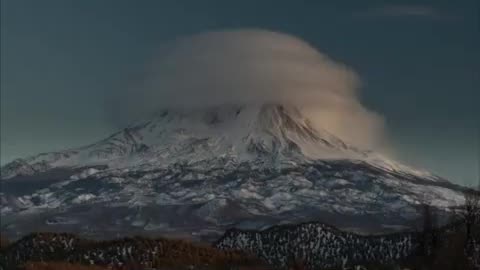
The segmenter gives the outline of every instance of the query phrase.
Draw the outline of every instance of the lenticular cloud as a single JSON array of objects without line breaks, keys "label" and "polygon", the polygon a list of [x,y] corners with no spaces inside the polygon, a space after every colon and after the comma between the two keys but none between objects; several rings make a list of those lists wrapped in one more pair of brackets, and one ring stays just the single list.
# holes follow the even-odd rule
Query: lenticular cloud
[{"label": "lenticular cloud", "polygon": [[123,122],[129,122],[165,108],[198,108],[232,104],[252,104],[277,103],[295,105],[306,113],[311,119],[313,123],[360,147],[374,148],[381,139],[383,132],[382,118],[366,109],[360,102],[357,95],[359,77],[348,67],[331,59],[300,39],[285,34],[261,30],[237,30],[233,31],[209,32],[176,39],[161,46],[158,53],[147,67],[144,76],[131,87],[117,96],[115,115]]}]

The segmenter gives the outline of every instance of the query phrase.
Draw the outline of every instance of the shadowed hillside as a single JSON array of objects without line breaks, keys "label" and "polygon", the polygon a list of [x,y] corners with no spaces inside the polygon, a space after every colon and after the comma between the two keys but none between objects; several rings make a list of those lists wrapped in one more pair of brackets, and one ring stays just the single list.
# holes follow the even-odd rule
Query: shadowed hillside
[{"label": "shadowed hillside", "polygon": [[[207,245],[193,244],[186,241],[160,238],[152,239],[139,237],[118,239],[109,241],[95,241],[83,239],[71,234],[37,233],[29,235],[7,246],[3,246],[0,258],[1,269],[44,270],[91,270],[112,269],[116,270],[157,269],[287,269],[301,270],[306,269],[331,270],[350,269],[383,270],[407,269],[416,270],[476,270],[479,253],[479,228],[474,228],[472,232],[475,236],[471,241],[467,241],[464,225],[461,221],[439,229],[375,236],[363,236],[345,232],[321,223],[308,223],[284,226],[276,226],[264,231],[252,231],[230,230],[215,244],[216,248]],[[471,243],[470,252],[465,252]],[[255,254],[257,258],[247,254]]]},{"label": "shadowed hillside", "polygon": [[222,251],[206,245],[195,245],[186,241],[160,238],[156,239],[151,239],[136,237],[100,242],[82,239],[70,234],[36,233],[27,236],[10,245],[2,251],[0,264],[6,269],[12,269],[23,265],[28,269],[37,269],[31,267],[41,267],[38,269],[71,269],[61,264],[52,268],[41,268],[48,265],[28,264],[30,262],[67,262],[87,265],[91,264],[101,266],[130,267],[126,269],[158,268],[165,267],[176,269],[184,269],[188,267],[195,267],[195,269],[225,269],[232,266],[262,266],[263,262],[242,252],[232,251]]}]

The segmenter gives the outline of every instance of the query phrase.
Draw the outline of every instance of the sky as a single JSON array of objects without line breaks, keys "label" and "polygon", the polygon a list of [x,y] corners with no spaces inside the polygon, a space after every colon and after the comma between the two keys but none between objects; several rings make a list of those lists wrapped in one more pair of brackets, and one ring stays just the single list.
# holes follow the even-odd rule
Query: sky
[{"label": "sky", "polygon": [[479,20],[480,4],[474,0],[444,1],[269,1],[192,1],[60,0],[2,0],[1,5],[1,71],[0,162],[4,164],[19,157],[88,144],[108,135],[117,128],[105,113],[106,103],[114,92],[135,80],[162,44],[176,38],[205,32],[241,29],[263,29],[287,34],[301,39],[339,63],[343,63],[355,71],[361,80],[360,99],[365,107],[383,116],[388,140],[397,159],[415,167],[424,168],[459,184],[472,185],[478,181],[479,152],[480,94],[480,39]]}]

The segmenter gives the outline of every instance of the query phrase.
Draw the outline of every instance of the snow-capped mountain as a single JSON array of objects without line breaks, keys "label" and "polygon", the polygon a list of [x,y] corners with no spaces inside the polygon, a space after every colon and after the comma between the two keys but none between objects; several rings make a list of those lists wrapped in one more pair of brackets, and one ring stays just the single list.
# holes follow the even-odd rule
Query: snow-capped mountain
[{"label": "snow-capped mountain", "polygon": [[386,169],[424,177],[436,181],[440,180],[438,177],[403,166],[369,151],[362,151],[346,143],[327,131],[312,127],[309,121],[294,107],[278,105],[265,105],[261,106],[230,106],[216,107],[206,110],[183,110],[179,111],[165,110],[152,119],[138,123],[94,144],[79,148],[58,152],[45,153],[24,159],[18,159],[2,167],[2,179],[8,179],[17,176],[31,175],[55,168],[74,168],[98,165],[106,165],[110,168],[129,168],[137,166],[154,168],[163,167],[178,163],[190,164],[222,158],[235,162],[252,162],[264,167],[276,168],[290,164],[305,163],[320,159],[342,159],[363,160],[373,165]]},{"label": "snow-capped mountain", "polygon": [[373,152],[360,150],[325,130],[314,128],[298,109],[290,106],[276,105],[257,106],[223,106],[207,109],[162,111],[150,119],[140,122],[96,143],[83,147],[64,151],[41,154],[28,158],[16,160],[2,167],[2,186],[1,201],[2,229],[12,233],[23,233],[40,229],[89,232],[100,232],[104,235],[128,232],[184,232],[198,236],[206,234],[218,234],[227,227],[258,228],[282,222],[295,222],[309,220],[324,220],[342,227],[356,227],[378,230],[379,226],[384,229],[406,224],[416,217],[418,204],[425,203],[444,208],[463,203],[461,188],[429,173],[413,169],[387,159]]}]

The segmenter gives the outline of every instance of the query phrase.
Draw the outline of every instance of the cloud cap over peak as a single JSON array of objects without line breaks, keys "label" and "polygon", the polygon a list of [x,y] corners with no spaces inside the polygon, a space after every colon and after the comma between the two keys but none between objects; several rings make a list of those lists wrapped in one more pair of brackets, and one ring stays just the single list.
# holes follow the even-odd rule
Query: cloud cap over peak
[{"label": "cloud cap over peak", "polygon": [[177,108],[208,107],[229,104],[259,104],[270,103],[294,105],[305,111],[315,124],[360,147],[372,148],[383,136],[382,118],[364,108],[359,101],[356,91],[360,81],[355,72],[346,66],[334,61],[305,42],[290,35],[263,30],[249,29],[243,30],[208,32],[186,37],[182,37],[162,45],[159,50],[158,54],[148,66],[145,75],[139,83],[119,94],[114,115],[124,122],[147,116],[157,110],[172,107]]}]

